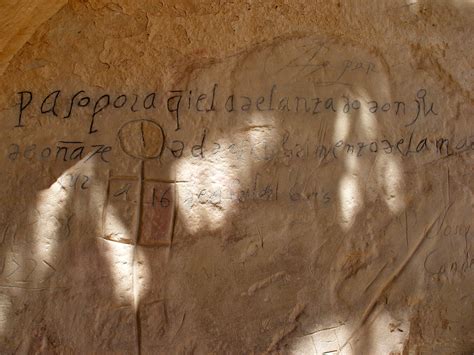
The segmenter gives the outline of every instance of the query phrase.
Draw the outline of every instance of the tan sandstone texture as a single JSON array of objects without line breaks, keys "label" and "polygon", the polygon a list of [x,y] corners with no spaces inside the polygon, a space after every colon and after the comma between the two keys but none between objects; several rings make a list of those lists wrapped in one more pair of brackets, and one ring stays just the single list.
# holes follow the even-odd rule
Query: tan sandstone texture
[{"label": "tan sandstone texture", "polygon": [[0,1],[0,204],[0,354],[471,354],[474,350],[474,225],[473,213],[474,101],[474,3],[470,0],[423,1],[419,0],[261,1],[192,0],[166,1],[138,0]]}]

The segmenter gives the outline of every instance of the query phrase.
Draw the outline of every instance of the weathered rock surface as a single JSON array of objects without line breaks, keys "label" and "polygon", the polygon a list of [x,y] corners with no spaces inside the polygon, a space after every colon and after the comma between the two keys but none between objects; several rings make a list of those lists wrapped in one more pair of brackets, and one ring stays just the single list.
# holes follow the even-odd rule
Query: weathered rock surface
[{"label": "weathered rock surface", "polygon": [[474,153],[473,6],[470,1],[235,1],[82,1],[20,1],[1,5],[0,72],[0,179],[0,352],[5,353],[125,353],[159,354],[284,353],[307,354],[471,353],[474,349],[473,160]]}]

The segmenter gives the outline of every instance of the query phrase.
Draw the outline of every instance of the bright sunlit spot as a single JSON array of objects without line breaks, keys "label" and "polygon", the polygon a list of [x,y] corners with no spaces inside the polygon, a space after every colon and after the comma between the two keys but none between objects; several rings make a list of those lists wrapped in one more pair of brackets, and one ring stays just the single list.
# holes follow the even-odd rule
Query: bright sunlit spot
[{"label": "bright sunlit spot", "polygon": [[348,137],[350,129],[350,116],[345,114],[339,111],[337,114],[335,122],[334,132],[333,137],[333,143],[335,143],[340,140],[344,140]]},{"label": "bright sunlit spot", "polygon": [[[230,197],[230,192],[229,187],[233,185],[233,181],[236,177],[235,170],[231,166],[231,162],[223,159],[219,161],[215,160],[197,161],[191,159],[183,160],[177,164],[177,175],[180,180],[190,181],[187,183],[179,184],[177,188],[181,208],[180,212],[183,216],[182,220],[191,232],[195,232],[205,226],[211,230],[215,230],[222,226],[225,222],[225,218],[232,205],[233,201]],[[224,141],[220,141],[221,146],[229,145]]]},{"label": "bright sunlit spot", "polygon": [[4,294],[0,294],[0,334],[4,334],[6,332],[6,328],[8,327],[12,304],[9,296],[8,296]]},{"label": "bright sunlit spot", "polygon": [[404,184],[402,172],[400,167],[400,163],[396,160],[383,157],[377,163],[378,174],[377,175],[378,183],[381,188],[386,203],[391,212],[397,214],[405,208]]},{"label": "bright sunlit spot", "polygon": [[[374,313],[364,327],[357,329],[357,333],[352,335],[352,346],[360,351],[364,353],[377,354],[386,354],[403,353],[407,339],[409,335],[410,326],[410,322],[403,318],[396,318],[390,314],[386,309],[378,309]],[[344,348],[351,346],[349,342]]]},{"label": "bright sunlit spot", "polygon": [[370,112],[367,105],[361,105],[358,115],[358,133],[363,136],[366,140],[372,140],[376,139],[378,132],[377,116]]},{"label": "bright sunlit spot", "polygon": [[214,144],[220,147],[219,153],[206,155],[204,161],[191,157],[180,160],[176,165],[177,179],[186,182],[179,184],[177,188],[180,201],[180,212],[182,221],[190,232],[194,233],[204,228],[211,231],[220,229],[226,223],[226,219],[233,210],[238,201],[239,184],[248,179],[250,172],[257,168],[255,160],[264,162],[266,156],[278,150],[277,130],[274,125],[273,117],[256,114],[252,116],[246,124],[233,135],[234,142],[224,139],[217,139]]},{"label": "bright sunlit spot", "polygon": [[34,249],[32,252],[38,267],[35,268],[35,275],[31,278],[32,275],[23,275],[24,278],[30,278],[35,283],[39,283],[44,279],[46,274],[53,272],[52,268],[57,264],[57,248],[59,243],[70,236],[71,232],[70,225],[71,213],[68,207],[70,200],[70,189],[68,175],[74,170],[72,168],[65,172],[48,188],[39,192],[36,197],[36,207],[31,213],[30,218],[32,225],[32,232]]},{"label": "bright sunlit spot", "polygon": [[341,226],[345,231],[349,230],[352,226],[355,220],[356,216],[361,204],[361,195],[360,190],[356,176],[351,174],[347,174],[341,178],[339,185],[339,192],[341,219]]},{"label": "bright sunlit spot", "polygon": [[112,280],[114,287],[114,293],[119,304],[130,304],[135,299],[133,277],[133,272],[134,250],[135,246],[129,244],[121,243],[103,239],[104,254],[108,261],[110,274],[112,276]]},{"label": "bright sunlit spot", "polygon": [[312,331],[311,334],[297,338],[296,342],[291,347],[291,354],[298,355],[314,354],[317,355],[354,355],[350,344],[344,345],[345,340],[349,337],[350,333],[347,325],[340,325],[342,326],[326,327],[320,327],[323,329]]}]

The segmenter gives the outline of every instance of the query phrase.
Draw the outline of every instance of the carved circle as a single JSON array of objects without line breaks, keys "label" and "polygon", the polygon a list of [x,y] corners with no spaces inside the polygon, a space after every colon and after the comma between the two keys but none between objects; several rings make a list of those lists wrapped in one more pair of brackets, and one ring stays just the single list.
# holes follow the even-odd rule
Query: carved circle
[{"label": "carved circle", "polygon": [[162,127],[154,121],[146,119],[140,119],[125,123],[119,130],[118,135],[121,149],[128,155],[135,158],[144,160],[149,159],[155,159],[159,157],[163,151],[165,136]]}]

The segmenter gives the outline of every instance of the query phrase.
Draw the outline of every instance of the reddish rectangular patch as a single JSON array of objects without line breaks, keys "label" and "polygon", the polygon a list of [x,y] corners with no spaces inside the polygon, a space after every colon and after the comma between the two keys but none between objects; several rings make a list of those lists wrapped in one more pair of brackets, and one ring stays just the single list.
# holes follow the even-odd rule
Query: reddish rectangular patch
[{"label": "reddish rectangular patch", "polygon": [[141,221],[139,241],[138,245],[157,246],[170,245],[173,226],[175,203],[175,187],[173,183],[156,182],[144,180]]}]

